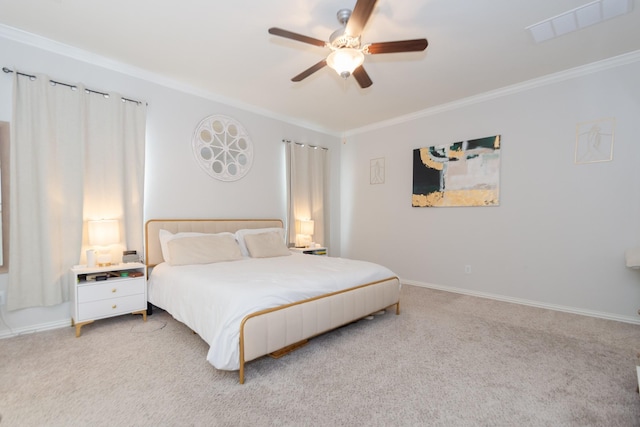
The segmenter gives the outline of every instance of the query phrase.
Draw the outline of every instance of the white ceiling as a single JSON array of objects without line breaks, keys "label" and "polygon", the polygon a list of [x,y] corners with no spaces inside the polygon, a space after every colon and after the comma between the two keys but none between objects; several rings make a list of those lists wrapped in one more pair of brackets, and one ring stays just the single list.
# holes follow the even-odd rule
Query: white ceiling
[{"label": "white ceiling", "polygon": [[[425,52],[366,56],[364,66],[373,82],[371,88],[361,89],[353,78],[342,79],[326,67],[299,83],[290,82],[290,78],[324,58],[329,50],[267,34],[268,28],[274,26],[323,40],[340,27],[335,15],[340,8],[354,8],[354,0],[0,0],[0,23],[136,67],[202,91],[204,96],[232,100],[237,104],[273,114],[296,123],[338,134],[528,80],[640,49],[640,12],[630,0],[631,13],[536,44],[526,27],[585,4],[591,0],[379,0],[363,33],[363,43],[391,41],[426,37],[430,44]],[[48,70],[28,70],[44,73]]]}]

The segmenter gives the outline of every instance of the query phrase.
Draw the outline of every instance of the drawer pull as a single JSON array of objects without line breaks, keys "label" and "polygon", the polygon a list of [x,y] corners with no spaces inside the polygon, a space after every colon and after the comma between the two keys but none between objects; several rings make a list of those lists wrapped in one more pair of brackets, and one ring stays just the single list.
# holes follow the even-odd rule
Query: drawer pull
[{"label": "drawer pull", "polygon": [[114,293],[116,293],[117,289],[118,288],[113,288],[111,292]]},{"label": "drawer pull", "polygon": [[112,309],[116,309],[117,307],[116,303],[115,305],[114,303],[112,306]]}]

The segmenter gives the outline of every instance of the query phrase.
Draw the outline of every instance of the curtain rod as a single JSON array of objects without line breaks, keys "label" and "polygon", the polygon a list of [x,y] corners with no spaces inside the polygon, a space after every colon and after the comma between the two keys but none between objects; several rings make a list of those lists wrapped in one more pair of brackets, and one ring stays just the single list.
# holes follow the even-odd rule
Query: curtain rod
[{"label": "curtain rod", "polygon": [[[76,90],[77,86],[70,84],[53,80],[49,80],[51,84],[58,85],[62,85],[71,88],[72,90]],[[98,94],[108,98],[110,94],[103,92],[98,91],[85,88],[85,92]],[[28,77],[32,80],[36,80],[37,76],[20,72],[17,72],[17,75]],[[126,101],[135,103],[139,105],[143,102],[135,100],[122,97],[120,98],[125,102]],[[3,66],[2,71],[5,73],[13,73],[15,71]]]},{"label": "curtain rod", "polygon": [[328,151],[328,148],[320,146],[313,145],[309,144],[301,143],[285,139],[283,139],[282,142],[287,143],[293,143],[302,147],[307,146],[311,148],[318,149],[320,149]]}]

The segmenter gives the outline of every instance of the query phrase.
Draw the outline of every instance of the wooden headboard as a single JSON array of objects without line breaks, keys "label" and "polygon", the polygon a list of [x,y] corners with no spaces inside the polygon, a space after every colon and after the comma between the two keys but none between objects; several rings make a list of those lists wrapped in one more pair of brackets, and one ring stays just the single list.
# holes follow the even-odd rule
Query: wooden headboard
[{"label": "wooden headboard", "polygon": [[151,219],[146,222],[145,229],[145,262],[148,267],[152,267],[164,261],[163,260],[159,238],[159,230],[163,229],[172,233],[185,232],[217,233],[224,232],[234,232],[240,229],[283,227],[283,221],[278,219]]}]

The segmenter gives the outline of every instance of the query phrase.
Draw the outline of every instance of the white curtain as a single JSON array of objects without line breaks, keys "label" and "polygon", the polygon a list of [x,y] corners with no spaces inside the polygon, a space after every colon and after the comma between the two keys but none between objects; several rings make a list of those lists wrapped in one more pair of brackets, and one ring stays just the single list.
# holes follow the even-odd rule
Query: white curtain
[{"label": "white curtain", "polygon": [[[121,95],[111,94],[108,99],[99,94],[92,93],[85,97],[87,117],[86,122],[87,131],[85,152],[84,220],[107,219],[119,219],[122,244],[114,249],[113,262],[121,260],[122,249],[134,249],[141,253],[143,246],[143,203],[145,134],[146,106],[132,102],[123,102]],[[84,243],[88,242],[85,231]]]},{"label": "white curtain", "polygon": [[69,299],[68,270],[82,260],[85,220],[107,218],[120,220],[121,236],[126,236],[126,246],[142,248],[142,194],[143,190],[145,105],[122,101],[120,96],[113,94],[109,97],[86,91],[80,84],[73,89],[64,85],[52,84],[47,76],[37,75],[34,79],[20,75],[16,69],[13,76],[13,116],[10,141],[10,241],[9,280],[7,292],[7,309],[12,310],[30,307],[56,305]]},{"label": "white curtain", "polygon": [[289,243],[294,244],[296,240],[295,220],[314,220],[314,228],[313,241],[327,248],[330,244],[329,239],[329,200],[328,193],[329,185],[328,166],[328,149],[292,142],[286,142],[286,152],[288,195],[288,229]]}]

